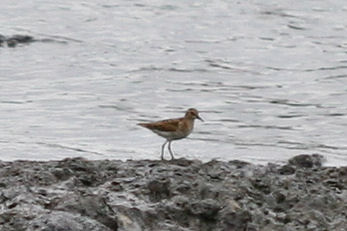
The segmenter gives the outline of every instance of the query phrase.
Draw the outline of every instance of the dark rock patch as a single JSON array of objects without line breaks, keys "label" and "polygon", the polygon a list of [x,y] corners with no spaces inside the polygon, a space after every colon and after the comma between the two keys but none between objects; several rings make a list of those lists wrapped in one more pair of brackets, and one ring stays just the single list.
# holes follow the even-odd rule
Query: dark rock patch
[{"label": "dark rock patch", "polygon": [[30,44],[34,42],[45,42],[62,43],[66,43],[67,41],[68,40],[76,42],[82,42],[80,41],[71,39],[57,36],[51,36],[51,38],[34,38],[33,36],[29,35],[23,35],[19,34],[10,36],[5,36],[0,34],[0,47],[6,47],[13,48],[22,45]]},{"label": "dark rock patch", "polygon": [[290,165],[291,165],[303,168],[307,168],[320,167],[322,166],[323,156],[316,154],[311,155],[303,154],[301,155],[299,155],[292,158],[288,161]]},{"label": "dark rock patch", "polygon": [[35,40],[32,36],[26,35],[18,35],[8,36],[0,35],[0,46],[2,46],[6,45],[9,47],[15,47],[20,44],[27,44],[35,41]]}]

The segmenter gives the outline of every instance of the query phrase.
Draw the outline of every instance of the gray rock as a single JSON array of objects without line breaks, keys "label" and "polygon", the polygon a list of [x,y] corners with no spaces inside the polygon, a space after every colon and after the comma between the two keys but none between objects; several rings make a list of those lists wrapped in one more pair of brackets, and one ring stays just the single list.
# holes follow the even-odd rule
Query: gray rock
[{"label": "gray rock", "polygon": [[20,34],[9,36],[5,36],[0,34],[0,47],[7,47],[5,46],[12,48],[16,47],[19,45],[32,44],[30,43],[37,42],[42,42],[49,43],[47,42],[62,43],[67,43],[67,41],[61,40],[63,39],[57,37],[53,38],[44,38],[38,39],[33,37],[29,35],[24,35]]},{"label": "gray rock", "polygon": [[59,161],[38,162],[28,161],[0,162],[0,231],[10,231],[32,230],[47,231],[71,230],[82,231],[96,230],[111,231],[159,231],[163,230],[182,231],[194,230],[205,231],[237,231],[280,230],[287,231],[310,230],[344,230],[346,226],[347,208],[347,167],[322,167],[323,158],[318,155],[301,155],[291,158],[286,165],[269,164],[264,166],[238,161],[223,162],[214,160],[206,163],[195,160],[178,159],[171,161],[140,160],[134,161],[105,160],[91,161],[81,158],[70,158]]},{"label": "gray rock", "polygon": [[303,154],[301,155],[299,155],[292,158],[288,161],[289,163],[290,164],[298,167],[305,168],[321,167],[323,162],[324,158],[322,155],[316,154],[311,155]]}]

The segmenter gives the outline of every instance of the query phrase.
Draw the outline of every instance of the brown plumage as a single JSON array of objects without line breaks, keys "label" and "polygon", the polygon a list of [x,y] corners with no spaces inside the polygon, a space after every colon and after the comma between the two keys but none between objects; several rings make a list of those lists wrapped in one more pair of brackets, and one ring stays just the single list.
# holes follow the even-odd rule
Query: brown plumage
[{"label": "brown plumage", "polygon": [[171,141],[181,139],[187,137],[192,131],[194,127],[194,120],[197,119],[203,121],[199,115],[198,111],[193,108],[189,108],[186,112],[184,117],[175,119],[170,119],[149,123],[139,123],[139,125],[148,129],[162,137],[166,139],[166,142],[162,146],[161,155],[161,159],[164,160],[164,149],[166,144],[168,143],[168,149],[172,158],[174,158],[171,148]]}]

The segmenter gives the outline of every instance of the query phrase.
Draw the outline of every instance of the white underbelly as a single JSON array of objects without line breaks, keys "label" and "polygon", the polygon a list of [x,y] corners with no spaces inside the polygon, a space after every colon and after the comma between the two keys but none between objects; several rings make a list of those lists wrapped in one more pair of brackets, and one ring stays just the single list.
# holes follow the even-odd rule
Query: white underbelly
[{"label": "white underbelly", "polygon": [[157,130],[153,130],[153,132],[169,140],[173,140],[180,139],[187,137],[191,132],[192,131],[186,132],[177,131],[171,132]]}]

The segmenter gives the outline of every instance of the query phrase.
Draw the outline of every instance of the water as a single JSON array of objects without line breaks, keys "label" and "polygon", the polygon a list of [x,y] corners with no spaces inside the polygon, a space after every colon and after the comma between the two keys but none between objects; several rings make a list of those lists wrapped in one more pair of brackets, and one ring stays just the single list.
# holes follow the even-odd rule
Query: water
[{"label": "water", "polygon": [[91,159],[136,159],[145,158],[158,159],[163,139],[140,127],[135,123],[182,116],[187,108],[194,107],[200,110],[205,122],[196,121],[195,131],[189,139],[178,141],[172,145],[177,157],[198,158],[205,161],[214,158],[224,160],[239,159],[257,163],[282,162],[295,155],[303,153],[321,153],[327,158],[327,165],[347,165],[347,3],[343,0],[293,2],[288,0],[278,2],[257,0],[239,1],[176,1],[172,2],[154,1],[66,1],[18,1],[4,0],[0,9],[1,35],[26,34],[51,42],[38,42],[14,48],[0,47],[0,160],[24,159],[45,160],[82,156]]}]

